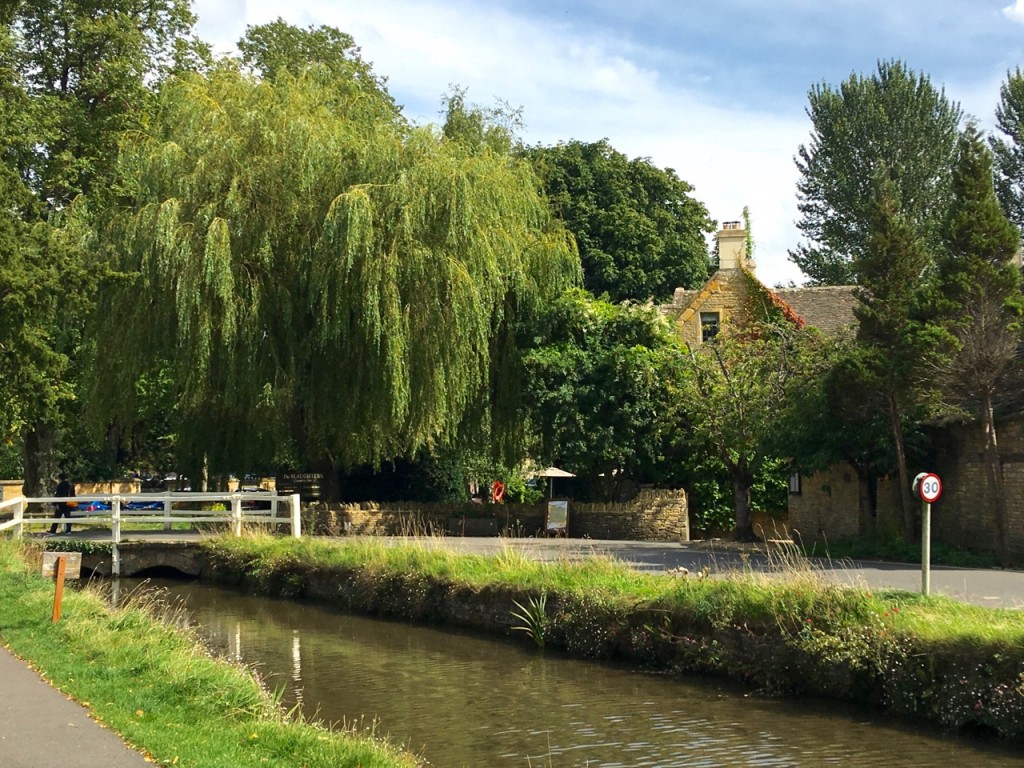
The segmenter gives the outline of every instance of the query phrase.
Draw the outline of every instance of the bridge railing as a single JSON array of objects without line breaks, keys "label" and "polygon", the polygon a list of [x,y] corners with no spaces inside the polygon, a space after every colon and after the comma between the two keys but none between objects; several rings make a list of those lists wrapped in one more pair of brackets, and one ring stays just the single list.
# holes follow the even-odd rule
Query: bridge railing
[{"label": "bridge railing", "polygon": [[[22,536],[27,526],[68,525],[110,528],[112,543],[121,543],[126,525],[135,530],[159,526],[166,531],[172,531],[175,524],[227,523],[235,535],[240,535],[245,524],[288,526],[293,537],[301,537],[300,501],[298,494],[284,495],[261,492],[210,493],[166,492],[154,494],[92,494],[72,498],[60,497],[17,497],[0,503],[0,532],[11,530],[15,536]],[[70,502],[77,504],[72,517],[55,517],[53,505]],[[3,520],[9,514],[11,519]]]}]

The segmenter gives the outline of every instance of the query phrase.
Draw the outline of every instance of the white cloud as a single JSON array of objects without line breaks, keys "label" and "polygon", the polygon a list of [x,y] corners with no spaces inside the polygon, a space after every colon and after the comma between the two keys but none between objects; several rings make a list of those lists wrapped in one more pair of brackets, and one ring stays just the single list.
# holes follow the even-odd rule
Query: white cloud
[{"label": "white cloud", "polygon": [[1002,9],[1003,14],[1012,21],[1020,23],[1024,23],[1024,0],[1016,0],[1013,4]]},{"label": "white cloud", "polygon": [[[694,195],[717,221],[740,219],[742,208],[749,205],[757,248],[758,274],[767,284],[801,279],[799,270],[786,259],[787,250],[797,243],[794,154],[809,130],[804,113],[780,116],[753,111],[740,100],[718,107],[691,85],[680,87],[644,63],[654,59],[670,63],[686,53],[634,49],[616,30],[597,31],[569,22],[553,23],[515,14],[495,6],[470,2],[433,3],[381,0],[373,3],[329,0],[296,0],[287,6],[265,0],[250,0],[235,22],[238,31],[220,38],[238,39],[247,24],[265,23],[280,15],[297,26],[328,24],[351,34],[377,72],[389,79],[389,89],[413,121],[437,121],[441,95],[454,83],[468,88],[468,100],[489,106],[496,97],[523,108],[527,142],[548,144],[563,140],[595,141],[604,138],[630,157],[647,156],[659,167],[671,167],[695,188]],[[195,6],[202,20],[205,6],[216,8],[215,0],[199,0]]]}]

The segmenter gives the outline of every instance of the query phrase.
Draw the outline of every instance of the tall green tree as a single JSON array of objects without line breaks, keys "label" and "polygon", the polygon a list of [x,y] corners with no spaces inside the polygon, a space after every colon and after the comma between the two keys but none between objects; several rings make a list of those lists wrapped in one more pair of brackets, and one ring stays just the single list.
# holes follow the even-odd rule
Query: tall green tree
[{"label": "tall green tree", "polygon": [[695,436],[712,447],[728,473],[732,486],[735,521],[734,537],[742,542],[756,539],[751,516],[751,491],[757,479],[764,477],[766,469],[785,474],[785,465],[770,448],[777,422],[794,387],[800,386],[811,373],[817,356],[814,350],[819,341],[817,336],[800,330],[788,320],[757,323],[737,331],[723,331],[711,342],[690,350],[687,369],[679,381],[679,395]]},{"label": "tall green tree", "polygon": [[1021,340],[1021,316],[1024,311],[1020,269],[1011,261],[1020,243],[1020,233],[1001,210],[993,185],[992,157],[975,125],[970,124],[960,138],[953,175],[953,204],[945,226],[946,255],[940,262],[940,285],[946,318],[958,345],[946,368],[947,384],[961,404],[972,410],[983,426],[985,475],[988,488],[987,503],[996,527],[999,553],[1004,566],[1009,564],[1009,526],[993,403],[1013,363]]},{"label": "tall green tree", "polygon": [[708,274],[708,255],[705,235],[714,229],[705,207],[691,196],[693,189],[671,169],[659,169],[646,158],[629,159],[604,140],[593,143],[573,141],[553,146],[531,148],[525,151],[541,179],[555,212],[575,236],[584,270],[584,286],[598,297],[606,294],[609,300],[667,301],[677,287],[694,288],[703,284]]},{"label": "tall green tree", "polygon": [[772,453],[789,457],[793,470],[810,475],[832,467],[839,462],[845,462],[853,469],[858,481],[858,532],[864,536],[872,536],[880,532],[877,526],[877,479],[897,471],[886,398],[878,387],[874,353],[852,339],[843,338],[822,344],[815,367],[817,373],[791,392],[770,442]]},{"label": "tall green tree", "polygon": [[928,317],[926,273],[933,259],[917,229],[903,212],[893,184],[882,174],[876,177],[867,224],[869,236],[864,248],[858,253],[855,268],[860,278],[857,296],[859,303],[854,312],[859,322],[857,338],[862,347],[864,370],[876,391],[884,398],[896,458],[901,496],[904,539],[910,543],[916,536],[916,506],[912,501],[905,438],[908,422],[919,421],[935,403],[934,391],[930,387],[931,372],[948,347],[949,339]]},{"label": "tall green tree", "polygon": [[132,205],[115,216],[104,231],[104,242],[114,254],[113,269],[130,276],[110,296],[100,315],[118,329],[117,340],[101,349],[101,365],[132,369],[156,357],[169,361],[190,443],[206,442],[211,468],[231,469],[268,432],[277,448],[286,443],[293,462],[318,462],[333,477],[337,467],[384,460],[447,444],[466,433],[499,434],[511,428],[511,416],[491,407],[515,381],[500,374],[521,319],[578,278],[579,260],[564,229],[551,219],[531,167],[521,159],[443,139],[434,128],[409,129],[399,120],[383,121],[367,115],[358,99],[337,99],[335,87],[314,74],[279,75],[274,82],[256,79],[226,61],[205,76],[182,76],[164,85],[154,120],[125,147],[121,169],[132,186]]},{"label": "tall green tree", "polygon": [[255,73],[264,79],[272,81],[284,72],[297,76],[307,73],[332,84],[336,90],[331,98],[345,105],[345,109],[351,113],[354,103],[361,102],[366,113],[375,115],[379,119],[389,120],[398,118],[399,111],[386,87],[386,79],[376,74],[371,65],[362,58],[361,50],[351,36],[335,28],[323,25],[300,28],[289,24],[280,17],[274,21],[261,25],[248,26],[245,34],[238,44],[242,62]]},{"label": "tall green tree", "polygon": [[991,137],[990,144],[994,158],[995,190],[1003,209],[1010,221],[1019,228],[1024,227],[1024,73],[1019,68],[1007,73],[1007,80],[1001,86],[999,103],[995,112],[997,130],[1003,135]]},{"label": "tall green tree", "polygon": [[205,48],[189,37],[195,20],[187,0],[153,0],[144,3],[128,0],[100,4],[93,0],[45,0],[19,4],[13,27],[17,43],[16,60],[38,125],[40,141],[34,148],[30,178],[37,194],[52,207],[63,208],[81,192],[113,189],[112,177],[120,134],[140,125],[152,82],[159,82],[172,72],[195,63],[205,55]]},{"label": "tall green tree", "polygon": [[558,299],[531,333],[533,341],[524,358],[527,417],[538,438],[530,456],[544,464],[554,464],[575,473],[595,497],[613,500],[639,483],[665,482],[683,459],[672,445],[679,417],[671,383],[680,376],[681,353],[671,330],[650,305],[616,304],[594,299],[583,291],[572,291]]},{"label": "tall green tree", "polygon": [[186,38],[194,19],[185,0],[97,3],[86,0],[43,0],[17,4],[6,31],[2,67],[5,73],[5,107],[15,112],[3,150],[5,163],[27,187],[29,196],[4,212],[18,211],[18,248],[4,252],[5,301],[20,338],[9,339],[18,381],[37,381],[34,392],[22,385],[15,394],[13,410],[20,414],[26,490],[35,494],[50,488],[56,473],[55,460],[62,424],[73,418],[77,378],[82,369],[82,321],[91,306],[95,270],[80,247],[80,231],[66,228],[71,203],[84,192],[92,194],[96,207],[116,198],[118,191],[113,174],[118,143],[124,131],[142,124],[149,88],[173,69],[201,55],[203,49]]},{"label": "tall green tree", "polygon": [[807,113],[812,123],[811,141],[797,150],[799,217],[797,225],[806,241],[790,252],[790,258],[808,277],[811,285],[841,285],[861,282],[855,261],[870,247],[874,180],[881,174],[886,177],[900,203],[904,219],[930,249],[936,247],[949,200],[950,173],[961,114],[960,107],[933,86],[928,78],[895,61],[880,61],[871,77],[853,74],[836,89],[824,82],[809,89]]}]

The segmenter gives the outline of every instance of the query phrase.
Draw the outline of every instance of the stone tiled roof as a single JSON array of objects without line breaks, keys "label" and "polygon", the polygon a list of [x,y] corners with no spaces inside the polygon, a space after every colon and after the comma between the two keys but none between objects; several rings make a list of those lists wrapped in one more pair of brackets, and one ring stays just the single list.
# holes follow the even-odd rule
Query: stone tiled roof
[{"label": "stone tiled roof", "polygon": [[775,289],[774,293],[791,307],[809,325],[815,327],[828,336],[834,336],[853,329],[857,323],[853,310],[857,303],[854,293],[855,286],[827,286],[825,287],[806,287]]},{"label": "stone tiled roof", "polygon": [[[855,286],[829,286],[825,287],[805,287],[770,289],[764,287],[765,292],[789,306],[807,325],[816,327],[823,333],[830,336],[853,330],[857,322],[852,309],[858,304],[854,294]],[[665,316],[676,319],[702,298],[704,292],[722,275],[717,272],[701,290],[687,290],[679,287],[675,291],[671,303],[659,306],[659,310]],[[756,281],[756,277],[748,272],[751,278]]]}]

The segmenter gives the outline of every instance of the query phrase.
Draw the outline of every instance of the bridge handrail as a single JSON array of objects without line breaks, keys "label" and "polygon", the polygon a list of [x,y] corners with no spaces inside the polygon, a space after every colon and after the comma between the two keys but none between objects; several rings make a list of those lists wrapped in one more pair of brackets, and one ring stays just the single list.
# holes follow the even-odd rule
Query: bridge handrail
[{"label": "bridge handrail", "polygon": [[15,529],[15,535],[20,537],[22,533],[22,528],[25,506],[25,502],[24,497],[15,497],[8,500],[0,501],[0,514],[5,509],[9,507],[14,507],[12,520],[0,522],[0,532],[10,529]]},{"label": "bridge handrail", "polygon": [[[9,506],[15,509],[11,520],[0,522],[0,532],[15,528],[15,535],[21,536],[24,523],[40,524],[111,525],[111,537],[114,544],[121,543],[120,523],[126,519],[134,523],[163,523],[167,531],[174,522],[231,522],[234,533],[240,536],[242,524],[246,522],[288,524],[294,537],[301,537],[300,501],[298,494],[283,494],[241,491],[229,493],[191,492],[172,492],[125,494],[86,494],[72,498],[51,496],[35,497],[18,496],[0,503],[0,513]],[[29,504],[53,504],[72,501],[81,506],[94,502],[110,503],[110,509],[82,509],[81,513],[69,518],[25,516]],[[184,502],[209,503],[225,503],[225,510],[174,508]],[[155,509],[132,509],[125,506],[131,502],[160,503],[163,509],[157,514]],[[247,501],[270,502],[270,509],[244,510],[241,504]],[[279,515],[279,502],[286,502],[287,515]]]}]

